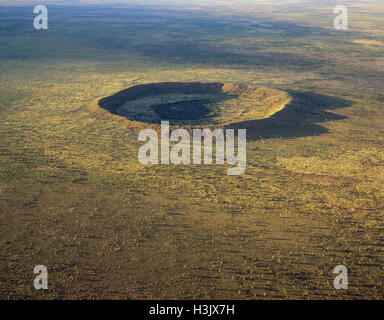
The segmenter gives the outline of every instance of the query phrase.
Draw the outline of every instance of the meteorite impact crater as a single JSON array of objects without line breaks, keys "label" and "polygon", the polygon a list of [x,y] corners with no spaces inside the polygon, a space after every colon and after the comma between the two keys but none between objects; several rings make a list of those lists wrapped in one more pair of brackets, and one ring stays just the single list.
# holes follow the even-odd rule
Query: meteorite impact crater
[{"label": "meteorite impact crater", "polygon": [[291,100],[291,96],[283,91],[261,87],[228,83],[202,83],[198,82],[188,83],[168,82],[137,85],[121,91],[113,95],[97,101],[97,108],[102,109],[117,119],[123,119],[133,127],[145,127],[145,125],[155,126],[166,120],[172,125],[193,127],[198,126],[227,126],[234,123],[238,123],[251,120],[266,119],[284,108]]}]

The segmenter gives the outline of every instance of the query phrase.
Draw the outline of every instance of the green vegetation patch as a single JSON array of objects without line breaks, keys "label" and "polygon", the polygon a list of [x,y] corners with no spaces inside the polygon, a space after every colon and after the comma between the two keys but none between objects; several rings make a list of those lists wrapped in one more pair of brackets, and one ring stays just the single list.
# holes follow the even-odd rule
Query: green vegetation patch
[{"label": "green vegetation patch", "polygon": [[173,103],[164,104],[153,106],[153,108],[160,117],[165,119],[184,120],[193,120],[205,118],[213,116],[217,114],[218,110],[214,103],[210,100],[205,99],[203,100],[195,100],[185,101]]}]

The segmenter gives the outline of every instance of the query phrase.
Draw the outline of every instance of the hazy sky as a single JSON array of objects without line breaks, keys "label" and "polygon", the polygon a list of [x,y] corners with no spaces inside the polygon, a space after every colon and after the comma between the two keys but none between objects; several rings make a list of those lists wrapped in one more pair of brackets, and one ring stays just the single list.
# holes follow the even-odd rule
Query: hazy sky
[{"label": "hazy sky", "polygon": [[[327,0],[64,0],[66,1],[60,0],[0,0],[0,4],[10,4],[17,5],[24,4],[60,4],[64,5],[79,4],[145,4],[153,5],[154,4],[171,4],[175,5],[180,4],[189,4],[211,6],[218,5],[239,4],[250,5],[254,4],[273,3],[277,4],[280,3],[307,3],[315,1],[323,2],[327,2]],[[351,0],[347,1],[351,3]]]},{"label": "hazy sky", "polygon": [[338,4],[349,5],[355,5],[359,3],[383,3],[384,0],[0,0],[0,6],[31,5],[43,4],[44,5],[64,5],[68,6],[83,5],[96,5],[115,6],[134,5],[180,9],[193,10],[203,9],[216,11],[214,10],[228,9],[234,11],[240,11],[244,12],[257,10],[261,7],[265,7],[276,8],[285,6],[285,7],[294,9],[296,7],[309,7],[313,5],[325,7],[333,7]]}]

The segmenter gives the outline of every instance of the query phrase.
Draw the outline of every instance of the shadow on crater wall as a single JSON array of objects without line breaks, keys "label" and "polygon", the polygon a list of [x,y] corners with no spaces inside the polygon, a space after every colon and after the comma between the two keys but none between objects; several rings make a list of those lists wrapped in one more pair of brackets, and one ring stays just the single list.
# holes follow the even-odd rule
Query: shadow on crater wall
[{"label": "shadow on crater wall", "polygon": [[347,118],[346,117],[324,110],[343,108],[352,105],[352,102],[344,99],[310,92],[287,91],[292,97],[292,101],[286,107],[269,118],[252,120],[230,124],[225,128],[240,129],[247,129],[247,141],[253,141],[261,139],[276,138],[290,138],[312,136],[328,133],[328,129],[316,123],[340,120]]},{"label": "shadow on crater wall", "polygon": [[214,93],[221,94],[222,90],[223,84],[219,83],[202,83],[198,82],[188,83],[179,83],[167,82],[165,83],[158,83],[138,85],[132,87],[121,91],[109,97],[104,98],[99,101],[99,106],[114,114],[117,108],[124,104],[125,102],[152,95],[157,95],[165,93],[169,94],[178,93],[182,94],[207,93]]}]

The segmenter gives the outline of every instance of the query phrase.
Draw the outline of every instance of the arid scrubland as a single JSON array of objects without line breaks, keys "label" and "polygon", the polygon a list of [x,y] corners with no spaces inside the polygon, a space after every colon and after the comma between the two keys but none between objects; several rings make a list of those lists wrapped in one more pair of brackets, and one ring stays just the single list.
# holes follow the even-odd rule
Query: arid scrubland
[{"label": "arid scrubland", "polygon": [[[125,8],[78,7],[52,6],[48,31],[35,31],[32,26],[32,7],[0,7],[0,92],[0,296],[5,299],[36,298],[222,299],[287,298],[295,299],[384,298],[384,134],[384,9],[380,1],[355,1],[350,4],[349,31],[333,30],[333,3],[319,2],[265,3],[251,7],[192,10],[178,8],[154,10],[151,6],[129,6]],[[249,133],[246,174],[231,177],[225,174],[228,165],[160,165],[144,166],[138,162],[137,153],[140,146],[136,132],[121,122],[89,108],[89,103],[134,85],[174,81],[236,83],[279,89],[290,93],[297,101],[289,110],[257,123],[243,123]],[[33,288],[33,268],[40,263],[49,268],[49,291],[38,291]],[[350,272],[348,291],[335,290],[333,268],[340,264],[347,266]]]}]

